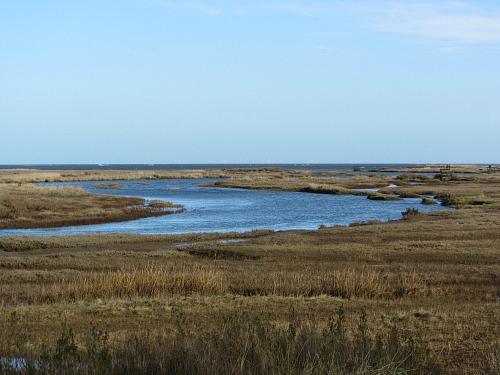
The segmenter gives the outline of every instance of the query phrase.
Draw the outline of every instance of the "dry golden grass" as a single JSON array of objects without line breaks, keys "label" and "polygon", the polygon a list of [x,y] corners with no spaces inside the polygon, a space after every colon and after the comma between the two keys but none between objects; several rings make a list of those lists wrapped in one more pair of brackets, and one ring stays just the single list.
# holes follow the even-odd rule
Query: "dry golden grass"
[{"label": "dry golden grass", "polygon": [[[163,215],[174,212],[170,210],[164,210],[167,206],[159,207],[158,201],[150,206],[145,205],[144,200],[139,198],[129,198],[105,195],[96,195],[85,192],[82,187],[42,187],[29,184],[18,185],[12,184],[0,184],[0,229],[15,228],[55,227],[62,226],[94,224],[117,221],[124,221],[137,219],[145,217]],[[171,204],[168,208],[181,208]]]},{"label": "dry golden grass", "polygon": [[146,298],[162,298],[174,296],[205,295],[224,295],[228,290],[228,286],[218,270],[205,267],[182,264],[178,266],[169,266],[157,267],[150,264],[144,267],[121,268],[111,271],[87,272],[71,280],[61,280],[55,283],[39,296],[41,301],[61,302],[66,301],[90,301],[98,299],[123,299]]},{"label": "dry golden grass", "polygon": [[20,183],[47,182],[84,181],[101,181],[124,180],[145,180],[168,179],[226,178],[236,175],[245,176],[251,173],[266,173],[266,171],[273,171],[273,173],[290,173],[286,171],[275,169],[244,169],[224,170],[218,169],[196,170],[179,171],[149,170],[142,171],[138,170],[48,170],[23,169],[5,169],[0,171],[0,183]]},{"label": "dry golden grass", "polygon": [[294,271],[277,271],[268,275],[259,275],[258,279],[250,277],[237,286],[232,287],[233,293],[244,295],[276,296],[295,297],[329,296],[345,298],[388,298],[392,296],[390,286],[386,280],[377,272],[373,270],[364,270],[342,269],[340,270],[328,271],[317,274],[311,274]]}]

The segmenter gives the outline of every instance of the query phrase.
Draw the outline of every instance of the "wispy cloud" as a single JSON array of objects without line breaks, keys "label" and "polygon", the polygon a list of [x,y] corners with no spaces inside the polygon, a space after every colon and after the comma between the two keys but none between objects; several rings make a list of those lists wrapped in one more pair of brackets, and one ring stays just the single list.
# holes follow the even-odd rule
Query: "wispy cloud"
[{"label": "wispy cloud", "polygon": [[240,15],[243,11],[234,5],[235,4],[229,5],[226,3],[222,4],[212,1],[180,1],[158,0],[149,1],[155,4],[164,8],[171,9],[182,10],[198,14],[205,16],[211,16],[213,17],[227,15]]},{"label": "wispy cloud", "polygon": [[186,1],[164,0],[143,0],[158,5],[165,8],[183,10],[208,16],[235,15],[240,15],[261,10],[270,11],[274,11],[302,16],[315,16],[329,14],[333,9],[329,6],[325,6],[303,1],[293,1],[285,0],[281,1],[263,0],[244,1],[240,0],[200,0]]},{"label": "wispy cloud", "polygon": [[325,19],[331,18],[331,29],[322,31],[323,35],[347,36],[356,34],[362,29],[405,36],[410,41],[436,45],[436,49],[444,51],[456,51],[467,45],[500,46],[500,5],[480,5],[471,1],[389,0],[378,0],[374,1],[360,0],[349,2],[337,0],[314,0],[310,1],[292,0],[191,0],[184,1],[168,0],[137,0],[151,3],[167,8],[211,17],[253,15],[263,12],[273,12],[305,17],[321,17]]},{"label": "wispy cloud", "polygon": [[260,8],[270,10],[280,11],[302,16],[314,16],[330,14],[333,10],[329,7],[312,4],[309,2],[298,2],[284,1],[282,2],[264,2],[260,4]]},{"label": "wispy cloud", "polygon": [[489,10],[464,2],[426,3],[406,2],[387,2],[354,7],[359,12],[365,18],[367,26],[385,32],[404,35],[426,42],[439,42],[472,43],[493,43],[500,42],[500,13]]}]

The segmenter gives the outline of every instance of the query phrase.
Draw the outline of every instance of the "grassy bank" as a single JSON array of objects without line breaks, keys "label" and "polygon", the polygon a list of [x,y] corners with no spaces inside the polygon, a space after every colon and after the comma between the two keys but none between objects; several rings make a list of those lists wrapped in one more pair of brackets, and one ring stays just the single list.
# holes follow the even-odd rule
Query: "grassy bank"
[{"label": "grassy bank", "polygon": [[225,178],[273,173],[274,174],[301,176],[309,175],[310,173],[306,171],[293,171],[275,168],[269,168],[247,169],[242,168],[240,169],[221,169],[187,170],[172,171],[164,170],[56,170],[16,169],[8,169],[0,170],[0,183],[18,183],[49,182],[95,181],[132,180],[184,179],[217,178]]},{"label": "grassy bank", "polygon": [[164,202],[161,206],[154,202],[147,204],[140,198],[129,198],[105,195],[97,195],[88,193],[79,187],[42,187],[29,184],[0,184],[0,229],[27,228],[56,227],[76,225],[98,224],[102,223],[133,220],[146,217],[164,215],[181,211],[181,207]]}]

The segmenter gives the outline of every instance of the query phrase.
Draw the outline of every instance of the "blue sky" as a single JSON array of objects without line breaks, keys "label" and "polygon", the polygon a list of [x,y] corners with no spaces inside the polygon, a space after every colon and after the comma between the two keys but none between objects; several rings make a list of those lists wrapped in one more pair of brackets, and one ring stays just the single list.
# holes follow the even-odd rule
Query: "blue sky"
[{"label": "blue sky", "polygon": [[0,0],[0,164],[49,163],[271,163],[500,163],[500,1],[335,1],[209,0],[205,1],[131,0],[42,1]]}]

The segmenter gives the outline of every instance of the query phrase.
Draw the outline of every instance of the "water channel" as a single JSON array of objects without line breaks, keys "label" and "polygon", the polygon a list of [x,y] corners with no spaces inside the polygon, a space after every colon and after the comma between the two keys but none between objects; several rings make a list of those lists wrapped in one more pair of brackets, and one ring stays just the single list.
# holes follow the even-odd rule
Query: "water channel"
[{"label": "water channel", "polygon": [[[321,225],[347,225],[351,223],[372,220],[384,221],[401,219],[401,213],[408,208],[415,208],[422,212],[450,209],[439,205],[422,205],[420,197],[394,201],[372,201],[363,196],[336,195],[216,188],[208,186],[214,179],[173,179],[167,180],[122,181],[56,183],[47,184],[51,186],[81,186],[91,193],[141,197],[147,200],[164,200],[183,205],[187,210],[182,213],[117,223],[42,229],[0,230],[0,235],[68,235],[98,233],[171,234],[202,232],[240,232],[258,229],[284,230],[299,229],[316,229]],[[95,186],[107,183],[120,184],[124,186],[119,189],[103,189]]]}]

